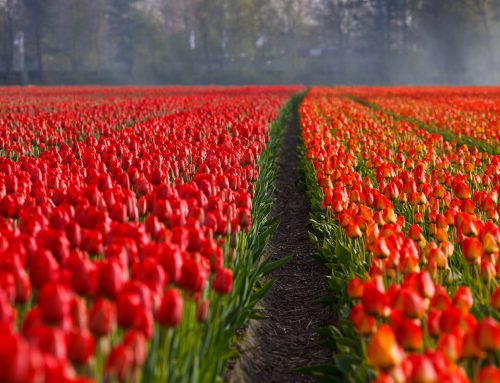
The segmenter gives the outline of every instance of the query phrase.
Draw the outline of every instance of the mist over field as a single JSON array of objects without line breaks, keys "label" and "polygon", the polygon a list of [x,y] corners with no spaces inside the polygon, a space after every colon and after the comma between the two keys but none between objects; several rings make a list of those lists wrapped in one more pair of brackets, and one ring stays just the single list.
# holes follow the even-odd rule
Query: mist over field
[{"label": "mist over field", "polygon": [[500,1],[496,0],[87,0],[0,0],[0,84],[7,84],[208,84],[280,83],[335,84],[498,84],[500,80]]}]

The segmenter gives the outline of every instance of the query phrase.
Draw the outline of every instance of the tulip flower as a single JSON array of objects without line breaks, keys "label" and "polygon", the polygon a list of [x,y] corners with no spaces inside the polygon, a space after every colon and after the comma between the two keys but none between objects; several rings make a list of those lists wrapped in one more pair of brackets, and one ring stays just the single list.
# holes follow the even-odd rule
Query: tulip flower
[{"label": "tulip flower", "polygon": [[134,353],[130,346],[124,345],[120,345],[113,348],[110,353],[107,359],[105,369],[106,376],[107,376],[111,379],[115,379],[121,382],[126,382],[131,375],[133,370],[134,364]]},{"label": "tulip flower", "polygon": [[495,351],[500,349],[500,326],[494,319],[490,318],[485,318],[479,322],[475,334],[478,346],[485,351]]},{"label": "tulip flower", "polygon": [[183,313],[183,300],[179,290],[172,288],[165,291],[161,302],[160,306],[156,315],[159,324],[166,327],[175,327],[179,325],[182,319]]},{"label": "tulip flower", "polygon": [[360,278],[356,277],[355,277],[350,280],[347,290],[347,292],[348,296],[352,299],[359,299],[363,296],[364,285]]},{"label": "tulip flower", "polygon": [[99,299],[95,301],[95,302],[89,314],[89,327],[93,334],[97,337],[103,337],[108,335],[112,332],[115,327],[117,322],[116,313],[116,309],[115,305],[111,302],[103,299]]},{"label": "tulip flower", "polygon": [[499,382],[500,380],[500,369],[494,366],[486,366],[482,368],[481,368],[476,377],[476,382],[479,383],[492,383]]},{"label": "tulip flower", "polygon": [[222,294],[227,294],[232,291],[233,278],[233,274],[231,269],[225,268],[219,268],[216,272],[212,287],[217,293]]},{"label": "tulip flower", "polygon": [[386,293],[385,293],[377,280],[373,280],[365,282],[364,287],[362,298],[362,304],[367,313],[371,315],[378,316],[386,316],[388,312],[388,301]]},{"label": "tulip flower", "polygon": [[461,244],[462,248],[462,252],[465,258],[468,262],[473,263],[483,255],[482,245],[479,239],[475,238],[467,237],[463,239]]},{"label": "tulip flower", "polygon": [[400,346],[409,351],[413,351],[422,349],[423,343],[423,333],[421,325],[413,320],[403,318],[397,325],[395,332],[396,338]]},{"label": "tulip flower", "polygon": [[392,329],[386,325],[381,325],[371,338],[368,348],[368,359],[370,364],[374,367],[381,370],[387,370],[395,366],[400,364],[403,358],[403,353],[399,347]]},{"label": "tulip flower", "polygon": [[93,355],[94,351],[95,343],[94,339],[88,331],[76,329],[69,334],[67,336],[66,342],[68,355],[69,359],[76,365],[82,365],[87,363]]},{"label": "tulip flower", "polygon": [[70,311],[70,294],[65,286],[58,284],[47,284],[41,289],[38,301],[38,306],[39,306],[42,319],[48,323],[59,323],[69,315]]}]

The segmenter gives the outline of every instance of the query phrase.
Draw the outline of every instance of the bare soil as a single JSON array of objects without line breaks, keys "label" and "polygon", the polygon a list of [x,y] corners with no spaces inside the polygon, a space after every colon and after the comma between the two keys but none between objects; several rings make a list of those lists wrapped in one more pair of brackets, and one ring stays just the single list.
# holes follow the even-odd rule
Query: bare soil
[{"label": "bare soil", "polygon": [[268,319],[250,321],[238,346],[241,353],[240,358],[232,367],[226,378],[231,382],[257,383],[286,382],[311,382],[313,379],[295,371],[295,368],[331,362],[332,354],[322,343],[316,329],[335,322],[329,306],[317,301],[327,294],[325,276],[327,271],[313,256],[315,250],[308,237],[309,204],[305,195],[298,185],[299,171],[298,173],[300,135],[297,112],[295,111],[284,135],[282,151],[278,160],[279,172],[276,182],[277,198],[273,207],[275,214],[281,214],[280,225],[271,238],[267,250],[277,259],[290,255],[292,259],[270,276],[277,280],[261,302],[262,312]]}]

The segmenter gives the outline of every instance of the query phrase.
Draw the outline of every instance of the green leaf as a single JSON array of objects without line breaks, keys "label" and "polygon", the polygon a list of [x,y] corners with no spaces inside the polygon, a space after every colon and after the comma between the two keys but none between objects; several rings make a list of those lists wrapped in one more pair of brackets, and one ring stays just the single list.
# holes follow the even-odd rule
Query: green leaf
[{"label": "green leaf", "polygon": [[339,242],[337,242],[335,249],[335,253],[339,260],[341,264],[347,267],[351,266],[353,263],[353,258],[350,250],[345,246]]},{"label": "green leaf", "polygon": [[267,292],[272,286],[275,281],[275,279],[270,279],[265,283],[263,287],[262,287],[254,293],[251,297],[250,306],[254,306]]},{"label": "green leaf", "polygon": [[265,276],[269,274],[275,270],[279,268],[285,264],[290,261],[291,257],[290,256],[286,256],[277,260],[269,262],[262,267],[261,272],[262,275]]},{"label": "green leaf", "polygon": [[319,242],[319,240],[317,236],[315,235],[310,231],[308,233],[310,241],[316,246],[318,246]]},{"label": "green leaf", "polygon": [[323,364],[321,365],[316,365],[297,368],[296,371],[316,378],[323,379],[328,378],[328,381],[337,381],[329,379],[340,379],[341,377],[338,369],[335,365],[331,364]]}]

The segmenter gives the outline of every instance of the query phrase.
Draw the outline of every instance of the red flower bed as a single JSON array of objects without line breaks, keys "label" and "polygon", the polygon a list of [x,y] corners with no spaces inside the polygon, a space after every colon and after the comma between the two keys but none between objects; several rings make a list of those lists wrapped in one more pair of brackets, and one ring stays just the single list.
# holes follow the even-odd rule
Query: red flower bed
[{"label": "red flower bed", "polygon": [[100,380],[136,381],[145,380],[177,381],[191,373],[219,371],[220,367],[200,365],[200,361],[215,364],[224,359],[211,348],[236,319],[231,319],[240,290],[228,298],[236,282],[241,290],[244,277],[234,277],[240,264],[247,262],[244,241],[249,241],[255,183],[259,177],[259,157],[269,140],[268,125],[277,118],[280,107],[299,88],[293,87],[241,88],[55,88],[9,89],[3,94],[0,115],[2,157],[0,164],[0,381],[5,382],[50,382]]}]

